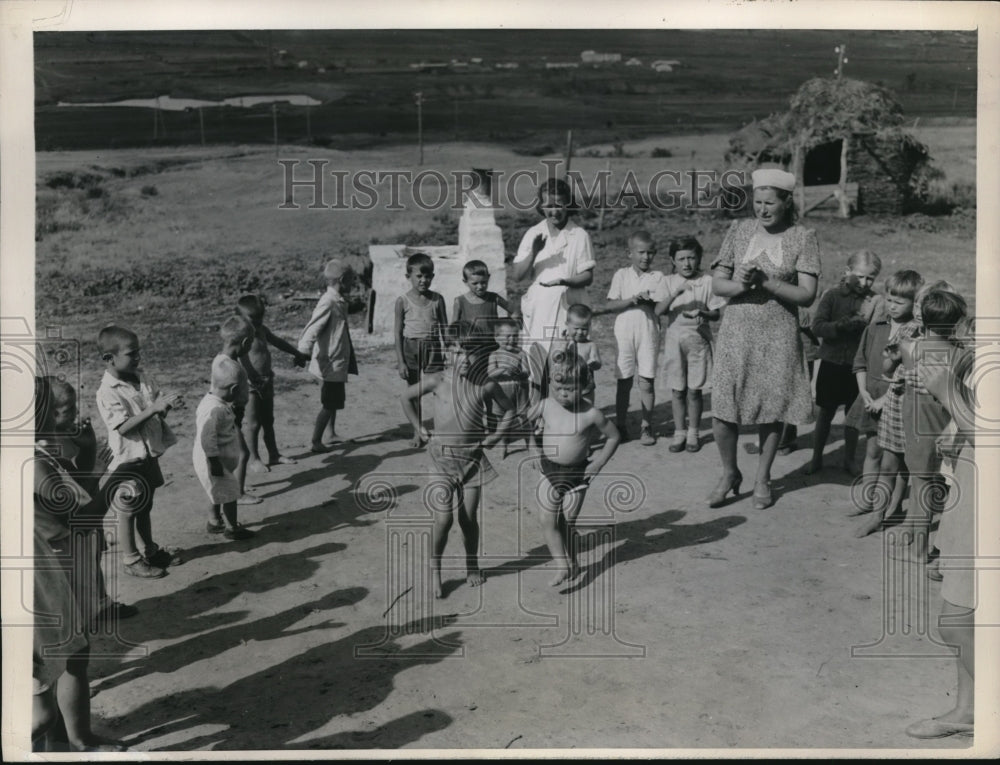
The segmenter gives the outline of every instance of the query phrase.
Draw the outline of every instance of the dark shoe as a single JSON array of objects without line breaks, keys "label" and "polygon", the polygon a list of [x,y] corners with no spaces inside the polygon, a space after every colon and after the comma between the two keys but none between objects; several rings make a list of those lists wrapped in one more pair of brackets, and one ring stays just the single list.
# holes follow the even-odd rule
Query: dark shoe
[{"label": "dark shoe", "polygon": [[674,439],[668,448],[668,451],[672,453],[678,453],[684,451],[686,442],[686,437],[683,438],[675,434]]},{"label": "dark shoe", "polygon": [[255,533],[242,525],[238,525],[233,528],[227,528],[223,533],[226,538],[232,540],[246,540],[254,537]]},{"label": "dark shoe", "polygon": [[686,442],[686,451],[690,453],[697,453],[700,449],[701,445],[700,443],[700,439],[697,435],[693,438],[689,435]]},{"label": "dark shoe", "polygon": [[760,449],[758,444],[753,442],[746,442],[743,446],[744,450],[749,454],[756,455],[760,453]]},{"label": "dark shoe", "polygon": [[226,529],[225,525],[222,521],[216,522],[210,522],[212,521],[206,523],[206,531],[211,534],[222,534]]},{"label": "dark shoe", "polygon": [[707,498],[708,506],[713,508],[721,505],[725,500],[728,493],[732,491],[734,496],[738,496],[740,487],[742,480],[742,474],[738,472],[731,478],[724,476],[722,477],[716,487]]},{"label": "dark shoe", "polygon": [[161,568],[152,566],[144,559],[141,558],[133,563],[128,563],[123,566],[125,573],[139,578],[156,579],[166,576],[166,572]]},{"label": "dark shoe", "polygon": [[781,456],[786,456],[790,454],[796,450],[797,446],[793,443],[788,445],[780,445],[776,453]]},{"label": "dark shoe", "polygon": [[147,558],[147,561],[153,566],[164,569],[171,565],[177,565],[180,561],[176,553],[167,550],[163,548],[159,548],[155,553]]},{"label": "dark shoe", "polygon": [[759,485],[755,485],[752,504],[754,509],[765,509],[771,506],[774,502],[769,483],[765,483],[762,491]]},{"label": "dark shoe", "polygon": [[943,581],[944,576],[940,570],[938,560],[936,559],[927,564],[926,571],[926,576],[932,581],[939,582]]},{"label": "dark shoe", "polygon": [[632,441],[633,439],[629,432],[623,428],[618,428],[620,437],[619,443],[626,443]]}]

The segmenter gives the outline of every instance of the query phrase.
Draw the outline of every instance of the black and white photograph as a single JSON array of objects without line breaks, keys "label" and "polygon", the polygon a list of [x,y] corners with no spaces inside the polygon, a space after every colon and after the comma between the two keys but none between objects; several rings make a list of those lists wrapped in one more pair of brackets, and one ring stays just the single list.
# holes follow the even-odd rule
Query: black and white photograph
[{"label": "black and white photograph", "polygon": [[69,757],[271,758],[642,757],[997,757],[997,437],[1000,423],[997,185],[1000,8],[985,2],[640,3],[546,2],[507,10],[479,2],[403,3],[369,9],[339,2],[134,4],[79,2],[0,3],[0,355],[2,362],[3,758],[14,762]]}]

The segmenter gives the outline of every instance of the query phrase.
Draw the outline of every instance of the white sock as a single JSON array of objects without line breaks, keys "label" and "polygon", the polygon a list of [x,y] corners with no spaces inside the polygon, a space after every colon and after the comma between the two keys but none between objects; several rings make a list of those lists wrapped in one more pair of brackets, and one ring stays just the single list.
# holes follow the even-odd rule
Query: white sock
[{"label": "white sock", "polygon": [[697,428],[692,428],[688,427],[687,436],[689,440],[694,440],[698,438],[699,432]]}]

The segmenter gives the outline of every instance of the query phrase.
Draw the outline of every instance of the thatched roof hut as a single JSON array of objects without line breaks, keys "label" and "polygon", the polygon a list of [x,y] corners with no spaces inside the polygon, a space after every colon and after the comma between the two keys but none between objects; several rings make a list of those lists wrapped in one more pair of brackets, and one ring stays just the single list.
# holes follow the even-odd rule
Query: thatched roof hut
[{"label": "thatched roof hut", "polygon": [[749,124],[732,136],[726,159],[731,166],[750,170],[761,164],[780,164],[796,174],[799,181],[799,208],[807,213],[806,187],[823,187],[812,199],[838,198],[842,215],[846,215],[851,204],[861,213],[903,213],[915,197],[917,183],[929,160],[927,148],[900,128],[903,118],[902,109],[890,91],[874,84],[846,78],[815,78],[804,83],[790,100],[789,110]]}]

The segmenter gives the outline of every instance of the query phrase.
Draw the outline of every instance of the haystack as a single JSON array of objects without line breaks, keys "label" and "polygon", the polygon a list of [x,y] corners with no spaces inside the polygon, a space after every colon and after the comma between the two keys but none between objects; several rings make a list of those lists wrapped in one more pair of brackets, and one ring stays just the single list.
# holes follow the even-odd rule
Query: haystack
[{"label": "haystack", "polygon": [[929,161],[927,148],[899,127],[903,120],[902,108],[891,92],[874,84],[846,78],[814,78],[803,84],[790,100],[789,110],[749,124],[732,136],[726,159],[731,166],[749,171],[762,164],[780,164],[798,177],[797,204],[804,213],[833,197],[838,201],[841,214],[846,217],[852,205],[858,212],[899,214],[905,212],[917,195],[917,188]]}]

